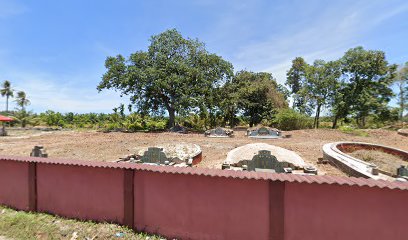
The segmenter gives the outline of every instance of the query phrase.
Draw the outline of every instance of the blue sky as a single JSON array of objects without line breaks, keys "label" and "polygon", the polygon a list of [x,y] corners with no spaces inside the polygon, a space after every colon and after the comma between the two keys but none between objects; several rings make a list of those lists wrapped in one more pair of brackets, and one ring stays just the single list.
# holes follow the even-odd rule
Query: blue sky
[{"label": "blue sky", "polygon": [[[233,63],[236,71],[242,69],[271,72],[280,83],[284,83],[286,71],[290,68],[291,60],[297,56],[302,56],[309,62],[319,59],[330,60],[341,57],[347,49],[361,45],[368,49],[384,50],[390,63],[402,63],[408,61],[408,0],[362,1],[289,0],[240,1],[195,0],[177,1],[129,1],[118,0],[112,1],[100,1],[61,0],[57,1],[29,0],[25,1],[13,0],[0,0],[0,81],[7,79],[11,81],[15,89],[25,91],[32,103],[29,109],[38,112],[50,109],[65,112],[109,112],[127,99],[121,99],[118,94],[112,91],[97,92],[96,88],[104,71],[104,61],[106,56],[120,54],[127,56],[134,51],[147,49],[149,37],[170,28],[176,28],[186,37],[197,38],[206,43],[208,50],[217,54]],[[0,98],[0,108],[4,108],[4,98]]]}]

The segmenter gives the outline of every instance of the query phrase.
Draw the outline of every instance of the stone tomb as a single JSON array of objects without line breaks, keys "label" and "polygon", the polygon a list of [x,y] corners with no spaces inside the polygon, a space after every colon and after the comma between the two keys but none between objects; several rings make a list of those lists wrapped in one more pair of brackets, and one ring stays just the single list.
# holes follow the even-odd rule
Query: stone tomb
[{"label": "stone tomb", "polygon": [[251,138],[266,139],[271,139],[280,138],[282,137],[282,133],[281,131],[277,129],[264,127],[259,127],[261,128],[249,129],[247,131],[247,136]]},{"label": "stone tomb", "polygon": [[222,127],[217,127],[217,128],[209,130],[206,131],[205,134],[206,137],[223,138],[233,137],[233,130],[229,129],[221,128]]}]

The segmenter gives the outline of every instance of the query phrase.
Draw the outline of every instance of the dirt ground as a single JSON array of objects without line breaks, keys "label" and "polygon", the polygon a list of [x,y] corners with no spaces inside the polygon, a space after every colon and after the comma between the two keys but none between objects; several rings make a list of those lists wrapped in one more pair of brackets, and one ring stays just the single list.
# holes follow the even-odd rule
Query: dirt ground
[{"label": "dirt ground", "polygon": [[345,176],[342,172],[328,164],[317,164],[318,158],[322,157],[322,146],[326,143],[338,141],[358,141],[386,145],[408,151],[408,137],[401,136],[395,131],[378,129],[374,130],[366,130],[369,136],[358,136],[341,132],[337,130],[326,129],[312,130],[314,129],[283,132],[285,134],[292,134],[292,138],[278,139],[265,139],[259,140],[246,138],[245,131],[235,131],[235,138],[207,138],[202,134],[153,133],[105,133],[93,131],[57,131],[49,132],[13,130],[9,130],[10,136],[0,138],[0,155],[28,156],[35,144],[45,146],[50,158],[76,159],[98,161],[114,161],[131,154],[137,153],[139,149],[158,144],[175,143],[192,143],[197,144],[201,147],[203,154],[203,160],[197,167],[212,168],[220,168],[229,151],[237,147],[250,143],[262,142],[282,147],[297,153],[308,163],[318,167],[319,174],[339,175]]}]

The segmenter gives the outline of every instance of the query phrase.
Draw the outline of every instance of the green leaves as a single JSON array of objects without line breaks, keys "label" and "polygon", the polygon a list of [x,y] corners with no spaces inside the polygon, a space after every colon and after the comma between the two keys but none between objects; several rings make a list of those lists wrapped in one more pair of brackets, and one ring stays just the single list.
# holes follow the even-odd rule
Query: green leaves
[{"label": "green leaves", "polygon": [[112,88],[118,90],[124,95],[129,95],[131,102],[137,106],[138,111],[146,113],[167,110],[170,117],[169,126],[174,126],[174,112],[182,113],[187,112],[195,108],[208,105],[206,101],[210,100],[213,92],[211,89],[218,86],[224,81],[232,75],[232,65],[217,55],[208,53],[203,44],[197,40],[189,39],[185,39],[176,29],[170,29],[158,35],[152,36],[150,40],[150,45],[147,51],[139,51],[130,55],[129,59],[125,60],[121,55],[114,57],[108,57],[105,63],[107,70],[97,88],[99,90]]}]

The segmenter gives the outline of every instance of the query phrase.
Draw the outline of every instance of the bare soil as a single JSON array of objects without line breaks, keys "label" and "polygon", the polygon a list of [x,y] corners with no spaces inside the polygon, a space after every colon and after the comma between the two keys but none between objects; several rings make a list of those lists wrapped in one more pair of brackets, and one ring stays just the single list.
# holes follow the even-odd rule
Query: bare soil
[{"label": "bare soil", "polygon": [[370,150],[358,150],[347,154],[359,159],[360,159],[367,162],[372,163],[378,166],[378,168],[393,174],[397,174],[397,168],[398,168],[402,165],[407,165],[407,162],[402,159],[401,157],[380,151]]},{"label": "bare soil", "polygon": [[235,138],[207,138],[202,134],[191,133],[187,134],[169,133],[122,133],[118,132],[106,133],[91,131],[71,131],[37,132],[29,131],[25,134],[8,129],[10,136],[0,138],[0,155],[28,156],[35,145],[45,146],[50,158],[77,159],[95,161],[115,161],[122,157],[136,153],[139,149],[151,146],[173,143],[192,143],[197,144],[201,147],[203,154],[203,160],[197,167],[210,168],[220,168],[229,151],[237,147],[250,143],[262,142],[282,147],[297,153],[308,163],[318,167],[320,174],[324,174],[346,176],[341,171],[328,164],[317,164],[318,158],[322,157],[322,146],[327,143],[339,141],[346,141],[363,142],[386,145],[408,151],[408,138],[400,135],[395,131],[379,129],[373,130],[364,130],[369,136],[359,136],[329,129],[314,129],[290,131],[284,132],[284,135],[291,134],[292,138],[274,139],[264,139],[260,140],[247,138],[244,131],[235,131]]}]

